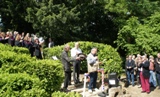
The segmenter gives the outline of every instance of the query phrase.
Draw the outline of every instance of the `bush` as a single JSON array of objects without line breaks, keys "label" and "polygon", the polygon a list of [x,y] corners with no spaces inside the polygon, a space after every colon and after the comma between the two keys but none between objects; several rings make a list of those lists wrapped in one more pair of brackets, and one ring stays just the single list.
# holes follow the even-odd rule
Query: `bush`
[{"label": "bush", "polygon": [[59,92],[54,92],[52,95],[52,97],[83,97],[79,94],[74,92],[72,92],[67,93],[61,92],[57,91]]},{"label": "bush", "polygon": [[[98,56],[101,61],[103,61],[105,59],[106,61],[104,63],[104,67],[102,68],[104,68],[106,72],[115,72],[119,74],[122,72],[122,61],[119,54],[118,53],[114,48],[109,45],[104,44],[100,43],[89,42],[85,42],[81,41],[82,42],[78,42],[80,43],[80,47],[83,53],[85,54],[89,54],[91,50],[93,47],[97,47],[98,49]],[[61,53],[63,49],[64,45],[60,46],[56,46],[52,48],[48,48],[44,49],[44,54],[45,58],[51,59],[50,58],[53,56],[57,56],[59,58],[61,57]],[[86,61],[84,61],[81,66],[81,70],[85,72],[87,71],[87,65]],[[67,43],[72,47],[70,48],[74,47],[74,43],[76,42],[71,42]]]},{"label": "bush", "polygon": [[1,74],[0,77],[0,97],[45,97],[48,95],[44,92],[46,91],[40,86],[42,86],[42,82],[37,78],[32,76],[32,77],[27,74],[23,74],[20,73],[16,74]]},{"label": "bush", "polygon": [[13,47],[8,44],[1,44],[0,42],[0,50],[3,51],[12,51],[18,54],[22,54],[20,53],[25,54],[30,54],[28,49],[23,47],[17,47],[15,46]]},{"label": "bush", "polygon": [[22,73],[26,73],[30,75],[36,76],[41,82],[42,83],[43,83],[41,87],[48,93],[48,96],[52,96],[50,95],[55,91],[59,90],[63,81],[64,77],[62,65],[60,61],[50,60],[38,60],[35,58],[31,58],[29,55],[25,54],[17,54],[14,52],[9,51],[5,50],[7,51],[1,51],[0,56],[1,56],[0,58],[1,70],[0,69],[1,74],[6,73],[13,74]]}]

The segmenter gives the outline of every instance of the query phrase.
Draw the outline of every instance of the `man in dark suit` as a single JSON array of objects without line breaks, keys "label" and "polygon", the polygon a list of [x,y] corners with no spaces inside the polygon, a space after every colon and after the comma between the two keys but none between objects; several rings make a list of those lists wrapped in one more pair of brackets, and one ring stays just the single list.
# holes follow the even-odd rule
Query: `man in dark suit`
[{"label": "man in dark suit", "polygon": [[61,60],[63,65],[65,76],[64,85],[63,90],[66,92],[70,91],[67,89],[69,81],[69,79],[71,76],[71,66],[70,62],[73,62],[80,59],[79,57],[74,58],[76,59],[71,59],[68,55],[69,50],[70,52],[70,47],[67,43],[64,47],[64,50],[61,55],[62,59]]},{"label": "man in dark suit", "polygon": [[[134,86],[134,71],[135,63],[133,59],[132,61],[132,55],[129,55],[129,57],[126,63],[126,68],[127,78],[130,85],[132,79],[132,86]],[[131,78],[130,79],[130,77],[131,77]]]}]

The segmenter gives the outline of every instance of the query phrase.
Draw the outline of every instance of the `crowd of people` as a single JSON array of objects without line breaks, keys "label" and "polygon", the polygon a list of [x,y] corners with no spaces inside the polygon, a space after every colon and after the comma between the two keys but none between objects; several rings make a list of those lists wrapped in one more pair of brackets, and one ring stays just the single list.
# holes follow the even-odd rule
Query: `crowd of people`
[{"label": "crowd of people", "polygon": [[129,55],[126,59],[126,71],[127,79],[128,83],[132,85],[133,87],[135,84],[135,78],[137,81],[137,85],[142,88],[142,93],[146,93],[149,94],[151,90],[150,91],[150,87],[152,87],[156,88],[158,85],[158,89],[160,89],[160,53],[158,53],[157,56],[157,58],[154,58],[151,54],[148,59],[147,56],[148,55],[143,55],[137,54],[136,58],[135,55]]},{"label": "crowd of people", "polygon": [[[30,53],[31,57],[36,56],[37,59],[42,59],[43,52],[42,50],[42,46],[44,42],[44,39],[41,37],[39,37],[36,35],[22,32],[21,34],[18,32],[16,31],[12,32],[14,31],[9,31],[5,33],[4,32],[0,32],[0,43],[12,45],[11,46],[25,47],[28,48]],[[52,40],[50,38],[49,41],[48,47],[50,47],[54,46],[54,44]]]},{"label": "crowd of people", "polygon": [[[127,79],[128,83],[132,85],[133,87],[135,84],[135,78],[137,81],[137,85],[142,88],[142,93],[146,93],[145,92],[149,94],[151,90],[150,91],[150,87],[155,87],[156,89],[157,85],[159,90],[160,88],[160,53],[158,53],[157,56],[157,58],[154,58],[151,54],[148,59],[147,56],[148,55],[143,55],[137,54],[136,58],[135,55],[129,55],[126,59],[126,71]],[[68,91],[67,87],[69,86],[67,85],[71,85],[71,71],[72,73],[71,66],[71,61],[73,64],[73,79],[75,84],[81,83],[79,79],[80,69],[80,65],[82,60],[87,59],[87,63],[88,71],[90,79],[89,86],[89,92],[92,92],[93,88],[95,91],[99,89],[96,88],[96,84],[99,62],[97,65],[98,60],[97,53],[97,48],[92,48],[90,53],[86,56],[81,52],[83,51],[79,48],[79,44],[77,41],[75,44],[75,47],[71,49],[71,57],[69,57],[68,52],[70,51],[70,47],[67,43],[64,47],[64,49],[61,56],[62,57],[61,59],[63,66],[65,75],[64,86],[64,91]],[[43,45],[44,41],[45,40],[41,37],[37,37],[36,35],[22,32],[21,34],[16,31],[13,32],[9,31],[5,33],[4,32],[0,32],[0,43],[12,45],[10,46],[27,47],[31,55],[31,57],[36,56],[37,59],[42,59],[43,50],[42,52],[41,47]],[[50,48],[54,46],[54,42],[53,42],[50,37],[49,40],[48,47]]]},{"label": "crowd of people", "polygon": [[[62,57],[61,62],[62,60],[65,76],[63,91],[68,92],[69,90],[67,89],[69,84],[70,86],[71,84],[71,71],[72,73],[71,66],[73,65],[73,76],[74,84],[76,84],[81,83],[79,79],[80,69],[80,65],[82,60],[87,59],[87,64],[90,81],[89,82],[89,87],[88,85],[89,90],[88,90],[91,94],[92,92],[92,90],[97,91],[99,90],[96,87],[97,75],[99,67],[100,62],[98,61],[97,52],[97,48],[92,48],[90,53],[86,56],[86,55],[81,52],[83,51],[79,48],[79,44],[77,41],[75,44],[75,47],[71,49],[71,51],[70,50],[70,47],[67,43],[64,47],[64,49],[61,55]],[[71,57],[69,57],[68,53],[71,52],[71,53]],[[73,64],[70,63],[71,61]]]}]

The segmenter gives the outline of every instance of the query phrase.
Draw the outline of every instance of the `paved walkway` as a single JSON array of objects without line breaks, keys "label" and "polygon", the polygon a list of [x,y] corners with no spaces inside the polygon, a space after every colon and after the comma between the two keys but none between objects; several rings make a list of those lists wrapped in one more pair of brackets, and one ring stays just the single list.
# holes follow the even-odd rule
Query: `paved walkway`
[{"label": "paved walkway", "polygon": [[[120,82],[121,86],[122,84],[122,89],[127,91],[125,92],[130,95],[132,95],[129,97],[160,97],[160,89],[158,89],[158,87],[154,89],[155,88],[151,88],[151,90],[150,94],[145,93],[141,93],[141,88],[137,88],[139,87],[136,85],[133,87],[132,85],[126,88],[125,86],[124,88],[124,82]],[[71,85],[67,88],[74,92],[79,92],[77,93],[83,94],[83,83],[82,83],[76,87],[75,87],[73,82],[71,83],[74,85]],[[90,93],[86,90],[89,90],[86,88],[86,89],[85,97],[110,97],[108,96],[98,96],[98,94],[103,93],[101,91],[97,92]],[[119,97],[127,97],[129,96],[125,96],[121,95],[122,96],[116,96]],[[81,75],[81,82],[83,78],[83,75]],[[107,85],[105,89],[109,89],[107,87]]]},{"label": "paved walkway", "polygon": [[127,88],[126,89],[129,93],[129,94],[133,95],[130,97],[160,97],[160,89],[158,89],[158,87],[154,89],[155,88],[151,88],[151,90],[150,94],[145,93],[141,93],[142,89],[140,88],[137,87],[139,86],[133,86],[135,87],[130,86]]}]

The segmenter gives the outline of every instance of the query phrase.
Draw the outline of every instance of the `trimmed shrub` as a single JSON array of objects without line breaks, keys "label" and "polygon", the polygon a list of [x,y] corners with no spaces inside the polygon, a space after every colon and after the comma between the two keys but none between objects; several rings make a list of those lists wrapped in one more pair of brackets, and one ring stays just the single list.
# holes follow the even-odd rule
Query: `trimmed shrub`
[{"label": "trimmed shrub", "polygon": [[0,77],[0,97],[46,97],[47,95],[48,94],[44,92],[46,91],[40,86],[42,86],[42,82],[37,78],[32,76],[31,78],[28,74],[23,74],[19,73],[17,74],[1,74]]},{"label": "trimmed shrub", "polygon": [[[97,47],[98,49],[98,54],[99,60],[104,61],[102,60],[107,60],[104,62],[104,66],[101,67],[104,68],[106,72],[115,72],[119,74],[122,72],[122,61],[119,54],[118,53],[114,48],[109,45],[103,44],[101,43],[87,42],[80,41],[79,44],[80,42],[80,47],[83,53],[85,54],[89,54],[91,50],[93,47]],[[60,46],[56,46],[52,48],[48,48],[44,49],[44,54],[45,58],[49,59],[53,56],[57,56],[60,60],[61,56],[61,53],[63,49],[64,45]],[[87,65],[86,61],[83,61],[81,66],[81,70],[85,72],[87,72]],[[67,43],[72,47],[70,48],[74,47],[74,43],[76,42],[71,42]]]},{"label": "trimmed shrub", "polygon": [[0,42],[0,51],[12,51],[18,54],[20,53],[25,54],[30,54],[28,49],[23,47],[17,47],[15,46],[13,47],[8,44],[1,44]]},{"label": "trimmed shrub", "polygon": [[40,79],[41,83],[43,83],[41,87],[48,93],[48,96],[52,96],[50,95],[55,91],[59,90],[63,81],[64,77],[62,65],[60,61],[50,60],[37,60],[36,58],[32,58],[28,55],[24,54],[16,54],[15,52],[7,51],[2,51],[0,54],[0,62],[1,66],[2,66],[0,70],[1,74],[6,73],[12,74],[21,73],[26,73],[30,75],[33,75]]},{"label": "trimmed shrub", "polygon": [[72,92],[67,93],[61,92],[57,91],[59,92],[54,92],[52,95],[52,97],[81,97],[83,96],[78,93]]}]

